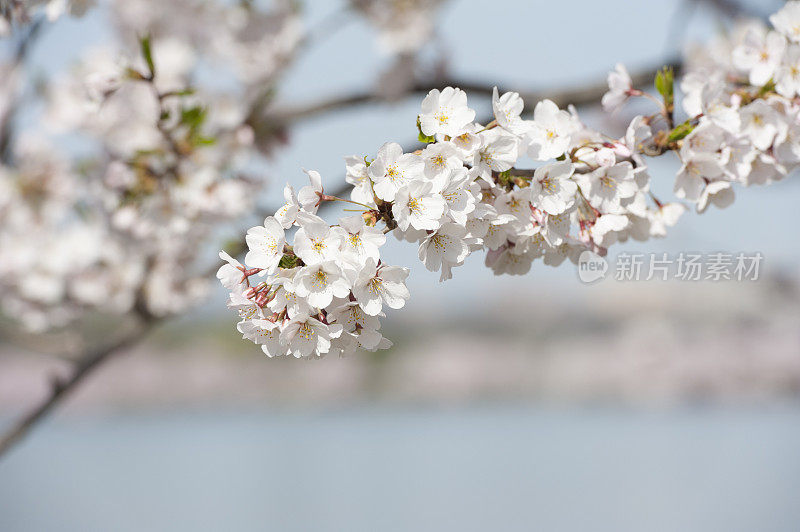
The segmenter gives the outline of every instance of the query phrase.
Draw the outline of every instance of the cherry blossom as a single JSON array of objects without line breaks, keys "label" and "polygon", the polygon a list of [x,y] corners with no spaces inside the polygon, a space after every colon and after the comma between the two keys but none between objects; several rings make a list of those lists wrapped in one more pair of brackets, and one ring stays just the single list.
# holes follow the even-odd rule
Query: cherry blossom
[{"label": "cherry blossom", "polygon": [[475,118],[475,111],[467,107],[467,96],[465,92],[459,89],[451,87],[447,87],[440,92],[438,89],[431,90],[422,103],[422,110],[419,116],[420,126],[423,133],[430,136],[439,135],[446,135],[452,137],[456,137],[463,133],[465,126]]}]

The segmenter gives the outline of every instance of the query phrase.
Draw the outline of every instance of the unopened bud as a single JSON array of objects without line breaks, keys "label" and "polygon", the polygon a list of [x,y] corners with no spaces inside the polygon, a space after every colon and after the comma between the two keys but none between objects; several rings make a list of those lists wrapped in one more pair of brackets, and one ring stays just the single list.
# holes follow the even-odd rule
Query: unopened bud
[{"label": "unopened bud", "polygon": [[249,269],[243,270],[243,275],[245,279],[249,278],[251,276],[261,272],[263,270],[260,268],[253,268]]},{"label": "unopened bud", "polygon": [[376,226],[378,219],[378,213],[375,211],[369,211],[362,214],[362,217],[366,225],[371,226]]},{"label": "unopened bud", "polygon": [[256,305],[260,307],[264,307],[269,301],[269,293],[265,291],[264,291],[257,293],[255,300]]}]

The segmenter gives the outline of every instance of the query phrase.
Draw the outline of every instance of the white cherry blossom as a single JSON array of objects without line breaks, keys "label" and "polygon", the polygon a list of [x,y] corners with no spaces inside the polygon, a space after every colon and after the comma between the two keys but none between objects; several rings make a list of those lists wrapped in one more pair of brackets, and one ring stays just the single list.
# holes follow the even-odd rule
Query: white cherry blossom
[{"label": "white cherry blossom", "polygon": [[340,234],[331,230],[330,226],[317,216],[301,213],[298,217],[300,227],[295,234],[294,243],[294,253],[308,265],[330,260],[334,260],[338,257],[342,238]]},{"label": "white cherry blossom", "polygon": [[792,42],[800,43],[800,2],[796,0],[792,0],[787,2],[778,12],[770,16],[770,21],[776,29]]},{"label": "white cherry blossom", "polygon": [[440,225],[440,220],[444,213],[446,206],[445,199],[434,189],[432,181],[415,181],[402,188],[397,192],[392,209],[392,213],[400,229],[405,231],[410,226],[418,230],[436,230]]},{"label": "white cherry blossom", "polygon": [[345,157],[346,171],[345,180],[353,186],[350,196],[352,200],[360,203],[373,204],[373,197],[372,186],[367,169],[367,165],[364,158],[354,155]]},{"label": "white cherry blossom", "polygon": [[283,194],[286,202],[282,207],[278,209],[274,215],[274,217],[285,230],[292,226],[295,222],[297,215],[300,210],[300,205],[295,195],[293,187],[288,184],[284,188]]},{"label": "white cherry blossom", "polygon": [[517,92],[507,92],[500,96],[497,87],[493,87],[492,106],[494,116],[496,121],[499,126],[513,134],[518,135],[525,133],[529,127],[520,116],[524,107],[524,103]]},{"label": "white cherry blossom", "polygon": [[393,309],[401,309],[410,296],[409,291],[404,284],[409,272],[407,268],[392,266],[378,265],[373,259],[368,258],[359,272],[353,287],[353,294],[361,306],[368,315],[375,316],[381,312],[384,304]]},{"label": "white cherry blossom", "polygon": [[783,57],[786,46],[785,38],[779,33],[772,31],[763,34],[756,31],[750,31],[746,36],[744,42],[733,51],[733,64],[741,70],[748,73],[750,83],[757,86],[765,85],[774,74]]},{"label": "white cherry blossom", "polygon": [[425,264],[426,268],[432,271],[439,271],[444,264],[452,266],[462,263],[470,251],[465,241],[466,233],[465,228],[457,224],[448,222],[444,224],[436,231],[428,235],[419,246],[419,258]]},{"label": "white cherry blossom", "polygon": [[296,295],[307,300],[308,304],[312,307],[321,309],[327,307],[332,302],[334,297],[344,298],[350,293],[350,286],[341,269],[335,261],[328,260],[311,265],[303,267],[297,272],[293,283]]},{"label": "white cherry blossom", "polygon": [[387,201],[393,201],[398,190],[415,180],[422,177],[425,164],[420,156],[412,154],[404,154],[402,148],[399,144],[391,142],[383,145],[378,151],[376,159],[371,163],[368,169],[369,177],[373,180],[375,193],[381,199]]},{"label": "white cherry blossom", "polygon": [[342,333],[342,325],[327,325],[314,318],[306,316],[297,316],[291,320],[282,329],[280,333],[280,343],[288,347],[290,354],[297,358],[301,358],[325,354],[330,351],[332,338],[338,338]]},{"label": "white cherry blossom", "polygon": [[568,148],[571,135],[576,129],[571,116],[567,111],[559,110],[556,104],[549,100],[544,100],[536,104],[534,111],[534,117],[530,130],[526,133],[529,144],[528,153],[534,159],[540,161],[556,158],[564,153]]},{"label": "white cherry blossom", "polygon": [[446,135],[450,137],[456,137],[462,134],[466,126],[474,120],[476,112],[467,106],[467,96],[465,92],[459,89],[451,87],[446,87],[441,92],[437,89],[431,90],[422,102],[421,111],[419,116],[420,126],[423,133],[430,136],[441,135]]},{"label": "white cherry blossom", "polygon": [[310,185],[304,187],[298,192],[297,199],[303,210],[312,214],[316,214],[318,207],[321,202],[321,197],[323,193],[322,179],[318,171],[311,170],[304,170],[308,176],[310,181]]},{"label": "white cherry blossom", "polygon": [[247,234],[246,239],[249,250],[245,258],[245,262],[250,265],[257,268],[261,268],[269,272],[275,271],[283,255],[283,249],[285,240],[283,226],[273,217],[267,217],[264,222],[264,226],[257,226],[250,229]]},{"label": "white cherry blossom", "polygon": [[591,173],[578,176],[578,183],[583,194],[592,206],[600,211],[615,214],[623,212],[621,203],[623,199],[631,198],[635,195],[638,189],[635,179],[633,168],[629,162],[622,162],[611,167],[600,167]]},{"label": "white cherry blossom", "polygon": [[633,90],[632,81],[626,67],[621,63],[617,63],[614,70],[609,73],[607,81],[610,90],[604,94],[601,102],[604,109],[608,112],[614,111],[622,105],[632,94]]},{"label": "white cherry blossom", "polygon": [[574,197],[577,190],[577,185],[571,178],[574,172],[574,167],[570,160],[537,167],[529,186],[531,202],[549,214],[556,215],[563,212],[574,203]]},{"label": "white cherry blossom", "polygon": [[505,134],[495,129],[485,131],[480,134],[482,138],[482,146],[475,152],[472,162],[472,166],[480,171],[480,175],[486,179],[490,177],[492,171],[502,172],[510,169],[518,157],[518,140],[511,135]]}]

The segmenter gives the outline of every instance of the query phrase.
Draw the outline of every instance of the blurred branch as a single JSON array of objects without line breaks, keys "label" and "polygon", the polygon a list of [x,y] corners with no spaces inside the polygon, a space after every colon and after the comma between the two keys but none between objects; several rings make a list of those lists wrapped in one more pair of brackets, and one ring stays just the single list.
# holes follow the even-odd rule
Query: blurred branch
[{"label": "blurred branch", "polygon": [[696,4],[705,4],[713,8],[722,14],[730,18],[751,17],[762,18],[766,18],[767,14],[762,10],[755,7],[745,2],[734,0],[689,0]]},{"label": "blurred branch", "polygon": [[67,378],[57,377],[53,380],[49,395],[37,406],[21,417],[0,437],[0,456],[5,454],[40,422],[62,401],[95,369],[112,355],[136,344],[150,332],[159,320],[147,317],[143,319],[142,325],[134,331],[113,342],[86,352],[75,364],[71,374]]},{"label": "blurred branch", "polygon": [[[360,106],[385,103],[389,101],[376,91],[362,91],[284,109],[280,111],[266,112],[260,117],[254,111],[249,121],[259,135],[281,130],[299,122]],[[602,96],[608,89],[605,78],[587,85],[539,90],[523,90],[513,87],[498,87],[501,93],[511,89],[517,91],[524,100],[530,103],[549,98],[562,108],[570,104],[580,106],[598,103]],[[473,80],[447,76],[430,78],[417,81],[403,96],[423,95],[434,88],[443,88],[447,86],[459,87],[469,93],[491,97],[495,85]],[[667,61],[630,73],[635,86],[649,86],[653,81],[655,74],[664,66],[672,66],[678,73],[683,63],[677,58],[669,58]]]},{"label": "blurred branch", "polygon": [[[0,161],[4,164],[10,164],[12,156],[11,151],[11,146],[14,134],[13,128],[16,109],[20,106],[10,103],[6,115],[2,117],[2,122],[0,122]],[[44,24],[45,18],[39,18],[33,23],[25,34],[20,40],[15,51],[12,63],[14,71],[24,64],[30,52],[32,46],[40,35]]]}]

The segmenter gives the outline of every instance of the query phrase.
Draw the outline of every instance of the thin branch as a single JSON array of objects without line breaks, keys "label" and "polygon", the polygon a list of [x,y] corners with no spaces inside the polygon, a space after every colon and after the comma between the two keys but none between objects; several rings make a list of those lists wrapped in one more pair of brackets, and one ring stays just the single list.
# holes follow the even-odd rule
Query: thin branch
[{"label": "thin branch", "polygon": [[[281,111],[267,112],[259,119],[252,117],[258,131],[277,130],[293,124],[333,112],[343,111],[353,107],[387,102],[386,98],[374,91],[366,90],[306,104],[291,106]],[[609,89],[604,78],[587,86],[538,90],[522,90],[512,87],[499,87],[500,91],[516,90],[525,101],[532,103],[547,97],[562,108],[570,104],[578,106],[598,103],[601,97]],[[491,96],[495,85],[472,80],[454,77],[437,77],[418,81],[407,91],[406,96],[425,94],[432,89],[453,86],[460,88],[471,94]],[[633,72],[631,76],[635,86],[643,86],[652,84],[655,75],[664,66],[672,66],[678,73],[683,65],[678,58],[671,58],[666,61],[642,70]]]},{"label": "thin branch", "polygon": [[[11,102],[5,115],[0,123],[0,163],[9,164],[12,158],[11,147],[14,135],[14,121],[19,102]],[[22,66],[25,62],[33,45],[40,35],[44,24],[45,18],[39,18],[30,27],[26,33],[20,40],[14,53],[13,64],[10,74],[12,76],[16,74],[14,71]],[[21,99],[21,95],[16,95],[17,99]]]},{"label": "thin branch", "polygon": [[0,456],[4,455],[39,423],[85,379],[94,370],[114,354],[134,345],[147,335],[160,320],[156,319],[149,319],[134,331],[106,345],[101,346],[87,352],[76,363],[72,372],[67,378],[54,378],[50,393],[40,404],[18,419],[0,438]]},{"label": "thin branch", "polygon": [[726,16],[733,19],[743,17],[749,17],[766,19],[767,17],[764,11],[744,2],[736,0],[691,0],[696,4],[706,4]]}]

